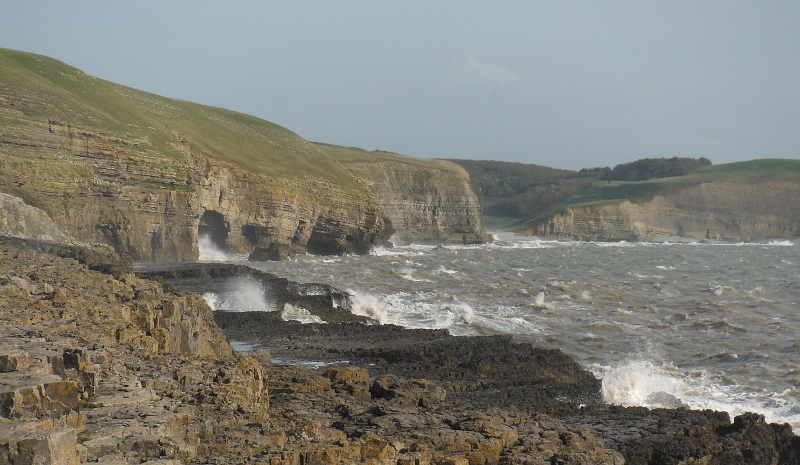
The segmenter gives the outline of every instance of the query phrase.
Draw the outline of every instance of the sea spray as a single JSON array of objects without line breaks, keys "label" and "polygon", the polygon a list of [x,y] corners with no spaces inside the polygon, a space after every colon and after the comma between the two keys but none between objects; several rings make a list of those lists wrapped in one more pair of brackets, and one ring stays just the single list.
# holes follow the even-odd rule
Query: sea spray
[{"label": "sea spray", "polygon": [[[250,265],[302,282],[333,282],[361,297],[356,313],[375,317],[380,321],[412,328],[445,328],[455,335],[508,334],[520,341],[563,350],[604,379],[620,402],[649,406],[672,405],[676,400],[692,408],[712,408],[736,414],[748,410],[764,413],[768,420],[800,425],[800,395],[792,388],[798,385],[800,314],[796,310],[800,295],[800,242],[737,244],[676,241],[665,243],[598,243],[542,241],[502,234],[495,243],[476,246],[448,245],[445,249],[417,246],[400,246],[368,256],[318,257],[300,256],[294,261]],[[650,366],[630,363],[631,351],[645,346]],[[462,302],[472,309],[471,315],[455,307]]]},{"label": "sea spray", "polygon": [[290,303],[285,303],[280,317],[285,321],[296,321],[305,324],[322,324],[326,323],[323,319],[316,315],[311,314],[307,309],[289,304]]},{"label": "sea spray", "polygon": [[276,305],[268,299],[263,285],[255,279],[247,277],[248,278],[238,278],[229,280],[226,284],[223,292],[218,294],[210,292],[203,294],[203,297],[213,310],[240,311],[277,311]]},{"label": "sea spray", "polygon": [[602,392],[605,402],[626,406],[675,407],[682,405],[681,397],[683,397],[686,386],[680,379],[667,371],[665,367],[656,367],[652,362],[644,360],[630,360],[614,368],[607,368],[598,374],[602,379]]},{"label": "sea spray", "polygon": [[215,262],[228,261],[231,257],[226,252],[219,248],[217,244],[211,239],[210,235],[206,234],[202,234],[198,238],[199,261],[204,262]]},{"label": "sea spray", "polygon": [[796,390],[791,388],[779,393],[755,392],[750,388],[736,384],[720,376],[705,372],[684,373],[670,365],[658,366],[647,360],[636,359],[627,361],[615,367],[589,366],[590,370],[598,377],[602,379],[602,394],[605,402],[625,406],[644,406],[650,408],[669,408],[686,407],[699,410],[708,409],[727,412],[733,417],[748,412],[763,414],[768,422],[788,423],[795,428],[800,427],[800,396]]},{"label": "sea spray", "polygon": [[385,324],[389,323],[389,317],[386,307],[379,297],[368,293],[348,289],[348,294],[350,295],[349,304],[351,312],[356,315],[369,317],[381,324]]}]

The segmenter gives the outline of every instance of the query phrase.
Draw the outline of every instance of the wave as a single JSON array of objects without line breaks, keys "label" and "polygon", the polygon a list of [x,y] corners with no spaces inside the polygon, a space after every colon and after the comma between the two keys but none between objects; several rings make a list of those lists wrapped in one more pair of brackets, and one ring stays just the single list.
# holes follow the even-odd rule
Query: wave
[{"label": "wave", "polygon": [[396,256],[419,255],[425,254],[422,251],[414,250],[407,246],[400,246],[389,248],[378,246],[370,250],[369,254],[373,256],[382,257],[388,256],[389,257]]},{"label": "wave", "polygon": [[447,329],[456,335],[477,334],[474,330],[470,329],[476,318],[475,310],[469,303],[460,301],[455,298],[445,301],[431,301],[422,295],[413,296],[407,293],[376,295],[358,290],[348,289],[350,296],[350,311],[357,315],[370,317],[382,324],[394,324],[408,328],[429,329]]},{"label": "wave", "polygon": [[311,314],[307,309],[295,306],[285,302],[281,315],[281,318],[285,321],[296,321],[305,324],[322,324],[327,323],[323,319],[316,315]]},{"label": "wave", "polygon": [[369,317],[377,321],[381,324],[385,324],[389,323],[389,313],[385,305],[378,296],[367,293],[348,289],[350,312],[356,315]]},{"label": "wave", "polygon": [[228,261],[231,257],[224,251],[211,239],[210,235],[204,234],[198,237],[199,262],[217,262]]},{"label": "wave", "polygon": [[225,289],[222,293],[206,292],[202,296],[213,310],[240,311],[260,311],[264,312],[277,310],[276,305],[268,299],[264,288],[257,280],[250,278],[236,278],[228,281],[225,285]]},{"label": "wave", "polygon": [[229,262],[246,260],[247,256],[242,254],[231,254],[221,249],[211,238],[208,234],[203,234],[198,237],[198,261],[203,262]]},{"label": "wave", "polygon": [[788,423],[794,428],[800,427],[800,393],[793,387],[777,393],[747,389],[729,378],[700,371],[685,373],[669,364],[659,366],[648,360],[640,359],[630,359],[614,367],[595,365],[588,368],[602,380],[602,392],[605,402],[625,406],[642,406],[650,408],[671,408],[686,407],[694,409],[709,409],[728,412],[732,417],[747,412],[752,412],[764,415],[768,422]]}]

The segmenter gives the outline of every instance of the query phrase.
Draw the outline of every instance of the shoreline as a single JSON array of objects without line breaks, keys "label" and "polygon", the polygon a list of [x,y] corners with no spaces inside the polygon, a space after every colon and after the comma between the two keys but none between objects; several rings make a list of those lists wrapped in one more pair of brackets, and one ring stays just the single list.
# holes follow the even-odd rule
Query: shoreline
[{"label": "shoreline", "polygon": [[[14,355],[23,363],[1,375],[0,457],[18,465],[26,447],[50,451],[45,463],[74,464],[113,460],[119,463],[241,463],[264,464],[323,463],[451,464],[530,463],[798,463],[800,440],[786,425],[767,424],[761,416],[748,414],[732,419],[720,412],[609,406],[599,398],[599,380],[559,350],[539,349],[503,336],[457,337],[440,330],[414,330],[372,323],[347,311],[345,295],[330,286],[314,285],[314,295],[308,295],[309,287],[237,265],[183,264],[188,273],[165,269],[161,278],[121,267],[114,274],[90,269],[86,257],[59,255],[58,247],[33,251],[27,243],[0,241],[3,263],[0,297],[4,313],[1,355]],[[267,314],[212,312],[197,294],[181,290],[180,280],[197,290],[220,277],[246,275],[269,283],[285,304],[303,308],[329,323],[320,325],[281,321],[279,312]],[[273,359],[347,360],[350,364],[314,370],[300,365],[279,365]],[[229,340],[262,344],[261,349],[241,354],[230,349]],[[34,373],[43,378],[30,386]]]}]

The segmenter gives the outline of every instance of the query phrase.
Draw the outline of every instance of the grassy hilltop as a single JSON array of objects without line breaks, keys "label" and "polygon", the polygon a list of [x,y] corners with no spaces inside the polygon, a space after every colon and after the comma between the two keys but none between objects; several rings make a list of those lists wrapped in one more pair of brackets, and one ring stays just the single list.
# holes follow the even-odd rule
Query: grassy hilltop
[{"label": "grassy hilltop", "polygon": [[[356,188],[357,184],[344,168],[312,144],[289,130],[265,120],[228,110],[163,97],[96,78],[57,60],[38,55],[0,48],[0,82],[6,96],[0,104],[8,105],[8,110],[0,112],[0,133],[5,141],[14,135],[9,131],[17,133],[34,128],[32,121],[53,120],[134,141],[128,148],[144,157],[182,159],[185,155],[180,149],[180,140],[191,140],[192,149],[217,156],[255,173],[277,178],[296,178],[313,177]],[[8,144],[3,149],[5,154],[23,156],[27,154],[25,146]],[[22,120],[16,112],[22,112],[29,127],[21,126]]]}]

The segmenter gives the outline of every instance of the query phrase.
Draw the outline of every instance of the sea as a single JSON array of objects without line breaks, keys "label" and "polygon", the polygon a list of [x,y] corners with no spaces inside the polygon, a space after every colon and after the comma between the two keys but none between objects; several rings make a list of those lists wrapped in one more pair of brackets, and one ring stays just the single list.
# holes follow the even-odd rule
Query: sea
[{"label": "sea", "polygon": [[[504,334],[540,347],[561,349],[601,379],[605,401],[626,406],[673,407],[727,411],[733,416],[746,412],[762,413],[769,422],[788,423],[798,432],[800,427],[800,240],[753,243],[694,242],[678,239],[655,242],[566,242],[496,233],[494,242],[478,245],[407,245],[375,249],[371,254],[334,257],[302,255],[289,261],[246,264],[301,283],[325,283],[347,291],[353,296],[353,311],[383,322],[411,328],[444,328],[454,335],[483,335]],[[213,307],[234,310],[283,311],[287,319],[319,323],[320,319],[306,319],[294,309],[277,308],[262,291],[246,286],[231,287],[228,295],[205,295]],[[201,246],[201,261],[245,261],[216,251],[207,242]]]}]

